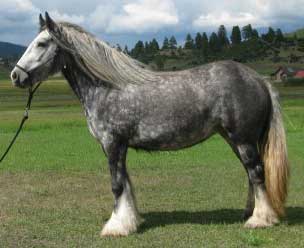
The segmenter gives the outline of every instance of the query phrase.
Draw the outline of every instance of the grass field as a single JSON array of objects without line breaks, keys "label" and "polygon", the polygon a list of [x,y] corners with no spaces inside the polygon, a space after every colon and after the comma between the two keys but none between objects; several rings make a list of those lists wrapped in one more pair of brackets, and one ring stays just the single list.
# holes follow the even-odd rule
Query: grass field
[{"label": "grass field", "polygon": [[[99,233],[103,225],[110,216],[112,210],[113,200],[110,187],[110,179],[105,158],[97,142],[92,138],[87,130],[81,107],[66,84],[61,79],[52,79],[41,87],[34,100],[28,123],[4,163],[0,164],[0,247],[303,247],[304,217],[304,87],[286,88],[280,87],[285,123],[287,131],[289,154],[292,167],[289,198],[287,204],[287,216],[278,227],[260,230],[248,230],[243,228],[243,222],[241,218],[247,195],[247,180],[243,168],[230,149],[219,136],[215,136],[206,142],[189,149],[176,152],[151,153],[128,151],[128,167],[135,187],[139,208],[144,220],[137,233],[125,238],[100,238]],[[19,124],[26,98],[24,91],[12,88],[8,80],[0,80],[0,151],[4,150]]]}]

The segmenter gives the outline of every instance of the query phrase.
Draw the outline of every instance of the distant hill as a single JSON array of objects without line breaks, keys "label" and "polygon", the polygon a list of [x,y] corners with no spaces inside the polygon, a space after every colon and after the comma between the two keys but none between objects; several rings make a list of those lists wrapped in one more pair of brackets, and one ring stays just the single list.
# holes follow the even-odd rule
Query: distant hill
[{"label": "distant hill", "polygon": [[297,38],[304,38],[304,28],[300,29],[299,29],[293,32],[285,34],[286,37],[294,37],[295,33],[297,36]]},{"label": "distant hill", "polygon": [[26,49],[26,47],[19,45],[14,44],[6,42],[1,42],[0,40],[0,57],[3,58],[15,57],[19,57],[23,54]]}]

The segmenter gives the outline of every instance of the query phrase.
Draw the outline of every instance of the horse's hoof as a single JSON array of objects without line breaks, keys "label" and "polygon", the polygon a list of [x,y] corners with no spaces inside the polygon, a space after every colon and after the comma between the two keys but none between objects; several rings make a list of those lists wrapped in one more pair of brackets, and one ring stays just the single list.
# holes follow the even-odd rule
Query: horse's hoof
[{"label": "horse's hoof", "polygon": [[279,223],[279,220],[276,218],[266,219],[260,218],[253,216],[247,220],[247,221],[244,226],[246,228],[254,229],[259,228],[264,228],[273,226]]},{"label": "horse's hoof", "polygon": [[125,231],[119,230],[109,230],[103,229],[100,234],[101,237],[121,237],[128,236],[129,233]]},{"label": "horse's hoof", "polygon": [[127,217],[129,218],[123,218],[113,212],[111,217],[105,225],[102,230],[100,234],[101,237],[113,236],[116,237],[123,236],[127,236],[132,233],[136,232],[138,227],[140,218],[137,214],[130,212],[128,216]]},{"label": "horse's hoof", "polygon": [[110,221],[105,225],[100,234],[101,237],[110,237],[108,236],[116,237],[120,237],[127,236],[132,233],[136,232],[137,228],[136,226],[125,226],[120,223],[114,223],[114,224]]}]

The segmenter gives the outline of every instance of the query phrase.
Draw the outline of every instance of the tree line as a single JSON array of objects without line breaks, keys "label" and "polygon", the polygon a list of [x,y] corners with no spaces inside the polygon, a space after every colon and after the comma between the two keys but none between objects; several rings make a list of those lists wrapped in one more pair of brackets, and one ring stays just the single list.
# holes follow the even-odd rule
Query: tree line
[{"label": "tree line", "polygon": [[[212,32],[209,37],[206,32],[198,32],[194,37],[189,33],[187,34],[183,45],[178,45],[175,36],[165,37],[161,45],[158,42],[155,38],[150,41],[144,42],[140,40],[135,44],[134,48],[129,51],[127,45],[122,51],[126,53],[132,57],[145,63],[149,63],[153,62],[157,65],[158,69],[162,69],[165,59],[171,56],[176,58],[183,57],[183,55],[193,56],[198,64],[213,61],[219,59],[234,59],[238,61],[245,62],[249,59],[253,59],[258,57],[266,51],[268,44],[275,47],[279,47],[286,40],[280,28],[276,29],[269,27],[267,33],[260,35],[258,31],[249,24],[241,28],[238,26],[233,26],[230,37],[228,35],[227,30],[224,25],[220,25],[217,32]],[[117,49],[122,50],[120,47]]]}]

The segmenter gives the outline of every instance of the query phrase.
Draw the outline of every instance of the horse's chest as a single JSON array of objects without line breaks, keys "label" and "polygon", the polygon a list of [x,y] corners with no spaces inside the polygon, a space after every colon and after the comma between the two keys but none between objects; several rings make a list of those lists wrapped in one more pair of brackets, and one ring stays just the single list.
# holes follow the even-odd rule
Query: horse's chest
[{"label": "horse's chest", "polygon": [[92,136],[96,138],[98,141],[104,145],[110,143],[111,143],[113,136],[117,135],[121,135],[125,129],[125,122],[121,122],[121,123],[117,120],[111,117],[108,121],[102,118],[94,118],[90,117],[92,118],[87,118],[88,128]]},{"label": "horse's chest", "polygon": [[97,114],[87,111],[85,113],[87,121],[88,128],[91,135],[97,139],[99,140],[102,138],[102,134],[104,131],[104,127],[103,123],[98,120],[97,115]]},{"label": "horse's chest", "polygon": [[98,130],[97,127],[96,122],[92,121],[93,120],[88,120],[88,128],[91,135],[97,139],[99,135],[97,134],[100,133],[96,130]]}]

